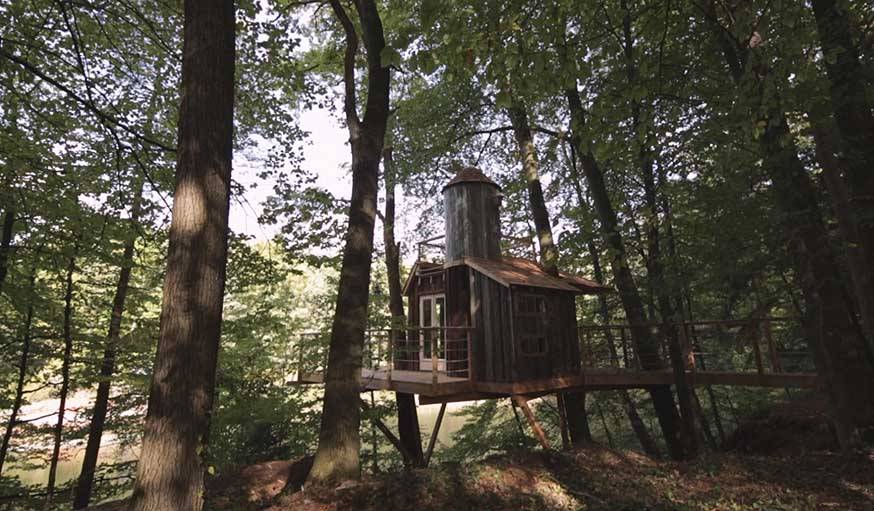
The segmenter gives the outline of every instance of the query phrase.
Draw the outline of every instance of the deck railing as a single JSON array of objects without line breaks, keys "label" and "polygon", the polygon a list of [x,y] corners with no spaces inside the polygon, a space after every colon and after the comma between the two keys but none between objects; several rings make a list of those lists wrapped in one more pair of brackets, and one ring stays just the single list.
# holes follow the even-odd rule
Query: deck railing
[{"label": "deck railing", "polygon": [[[770,373],[774,374],[814,372],[813,362],[798,321],[793,318],[759,318],[747,320],[690,321],[671,324],[651,323],[634,327],[626,324],[596,325],[585,325],[578,327],[583,368],[615,368],[638,370],[670,367],[669,338],[675,329],[682,351],[687,371],[713,371]],[[635,346],[633,328],[645,328],[653,342],[649,347]]]},{"label": "deck railing", "polygon": [[[393,374],[399,371],[430,373],[433,385],[448,378],[472,379],[473,363],[471,348],[471,327],[433,327],[411,328],[376,329],[366,330],[362,356],[362,368],[369,370],[372,375],[391,382]],[[302,381],[309,375],[324,374],[328,365],[328,358],[330,334],[326,332],[305,332],[297,335],[292,345],[292,359],[297,367],[295,373],[297,381]]]}]

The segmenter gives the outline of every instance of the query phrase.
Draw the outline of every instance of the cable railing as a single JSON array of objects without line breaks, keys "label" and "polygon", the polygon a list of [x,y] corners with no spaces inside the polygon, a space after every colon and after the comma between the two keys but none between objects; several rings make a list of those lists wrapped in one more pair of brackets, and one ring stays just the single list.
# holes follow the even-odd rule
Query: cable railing
[{"label": "cable railing", "polygon": [[[722,372],[770,374],[783,374],[815,372],[811,355],[797,319],[792,318],[758,318],[746,320],[726,320],[692,321],[671,324],[651,323],[635,326],[624,324],[579,326],[579,333],[583,368],[612,368],[632,370],[668,369],[670,365],[669,336],[676,335],[681,346],[685,369],[692,372]],[[650,340],[646,346],[637,346],[633,329],[641,329],[639,336]]]},{"label": "cable railing", "polygon": [[[366,331],[362,354],[362,378],[374,378],[391,382],[395,376],[401,376],[403,380],[435,384],[462,379],[472,379],[471,327],[408,327],[406,328],[374,329]],[[325,375],[328,364],[330,334],[326,332],[304,332],[297,335],[292,345],[290,357],[296,366],[295,376],[297,381],[306,381],[316,375]]]}]

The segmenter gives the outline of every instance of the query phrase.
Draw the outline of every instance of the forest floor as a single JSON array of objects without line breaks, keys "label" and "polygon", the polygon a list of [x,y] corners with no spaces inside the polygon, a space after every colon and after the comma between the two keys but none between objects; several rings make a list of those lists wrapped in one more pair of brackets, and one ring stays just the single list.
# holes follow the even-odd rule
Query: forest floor
[{"label": "forest floor", "polygon": [[274,462],[247,467],[231,485],[227,479],[222,482],[223,496],[211,500],[213,510],[266,509],[271,511],[404,510],[560,510],[847,510],[874,511],[874,450],[863,451],[847,457],[827,452],[812,452],[788,456],[758,456],[734,453],[710,453],[693,462],[656,461],[636,453],[591,446],[569,452],[521,451],[494,456],[480,462],[462,465],[444,464],[427,469],[366,476],[359,483],[342,485],[338,488],[296,491],[308,468],[309,459],[299,462]]}]

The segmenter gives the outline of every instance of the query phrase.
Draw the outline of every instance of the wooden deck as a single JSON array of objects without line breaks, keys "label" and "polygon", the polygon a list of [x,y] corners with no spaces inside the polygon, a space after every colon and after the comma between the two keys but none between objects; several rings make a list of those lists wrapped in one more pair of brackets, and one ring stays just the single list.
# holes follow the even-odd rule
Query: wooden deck
[{"label": "wooden deck", "polygon": [[[607,390],[627,388],[644,388],[656,385],[670,385],[674,383],[674,376],[670,370],[658,371],[635,371],[607,368],[586,368],[583,374],[513,383],[473,381],[468,379],[448,376],[442,373],[437,373],[437,383],[433,382],[433,373],[428,371],[413,371],[393,370],[390,375],[386,370],[362,369],[361,391],[387,390],[420,395],[420,403],[426,404],[512,396],[516,395],[533,396],[568,390]],[[687,380],[694,385],[712,385],[813,388],[817,375],[810,373],[745,373],[697,371],[685,373]],[[302,374],[295,384],[323,384],[323,375],[319,373]]]}]

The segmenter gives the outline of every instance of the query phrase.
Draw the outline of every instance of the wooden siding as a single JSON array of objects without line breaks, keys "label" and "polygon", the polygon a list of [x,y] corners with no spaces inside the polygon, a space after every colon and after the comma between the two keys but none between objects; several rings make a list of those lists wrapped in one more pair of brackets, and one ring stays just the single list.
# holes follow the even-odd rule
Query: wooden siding
[{"label": "wooden siding", "polygon": [[[516,353],[515,381],[522,381],[579,374],[580,370],[580,350],[577,336],[575,298],[573,293],[564,292],[547,289],[521,286],[512,286],[514,300],[520,294],[539,295],[545,297],[547,310],[546,327],[547,348],[546,353],[535,355],[522,354],[521,340],[517,334],[512,347]],[[518,332],[520,319],[514,305],[513,312],[514,329]]]},{"label": "wooden siding", "polygon": [[474,371],[477,380],[483,381],[506,382],[514,381],[516,377],[513,335],[512,306],[510,290],[479,272],[470,271],[471,293],[471,310],[472,324],[475,328],[472,335],[474,358]]},{"label": "wooden siding", "polygon": [[444,191],[446,261],[451,262],[467,255],[489,259],[497,259],[501,257],[500,247],[499,190],[496,185],[482,182],[463,182],[446,187]]}]

